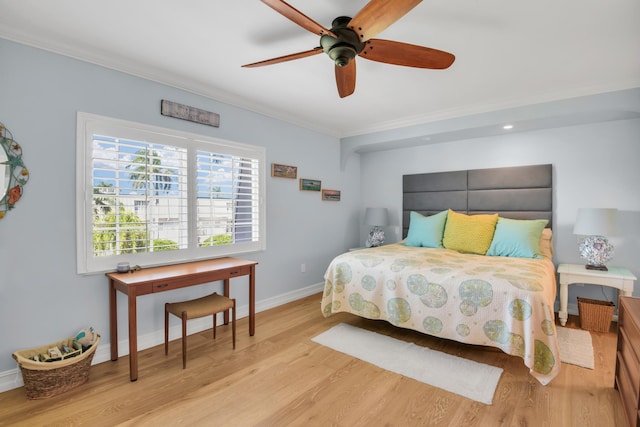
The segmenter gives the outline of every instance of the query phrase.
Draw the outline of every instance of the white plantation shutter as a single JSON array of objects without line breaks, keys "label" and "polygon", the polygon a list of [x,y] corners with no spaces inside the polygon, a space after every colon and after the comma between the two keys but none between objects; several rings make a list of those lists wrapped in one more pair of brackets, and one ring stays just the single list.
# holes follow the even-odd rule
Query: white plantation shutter
[{"label": "white plantation shutter", "polygon": [[103,135],[92,135],[92,149],[93,231],[92,236],[94,256],[98,257],[170,250],[184,249],[188,247],[187,150],[183,148],[117,138]]},{"label": "white plantation shutter", "polygon": [[[258,241],[260,236],[257,218],[259,218],[259,183],[260,162],[256,159],[245,158],[237,156],[208,152],[197,150],[196,154],[197,174],[197,223],[198,245],[202,246],[209,245],[217,236],[219,244],[233,244]],[[219,237],[226,235],[227,239]]]},{"label": "white plantation shutter", "polygon": [[77,202],[78,232],[78,273],[113,271],[117,263],[125,261],[143,266],[208,258],[265,249],[264,172],[264,148],[213,139],[208,139],[201,136],[82,113],[78,113],[78,198]]}]

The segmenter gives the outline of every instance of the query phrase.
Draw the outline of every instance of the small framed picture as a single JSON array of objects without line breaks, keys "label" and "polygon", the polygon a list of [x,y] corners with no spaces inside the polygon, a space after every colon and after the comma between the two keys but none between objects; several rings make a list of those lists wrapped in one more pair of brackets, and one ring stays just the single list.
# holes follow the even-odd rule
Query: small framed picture
[{"label": "small framed picture", "polygon": [[307,179],[302,178],[299,180],[300,184],[300,190],[305,191],[321,191],[321,180]]},{"label": "small framed picture", "polygon": [[341,196],[341,192],[338,190],[333,190],[323,189],[322,192],[322,200],[325,201],[340,201]]},{"label": "small framed picture", "polygon": [[295,179],[297,178],[297,166],[292,166],[280,164],[272,163],[271,168],[271,177],[277,177]]}]

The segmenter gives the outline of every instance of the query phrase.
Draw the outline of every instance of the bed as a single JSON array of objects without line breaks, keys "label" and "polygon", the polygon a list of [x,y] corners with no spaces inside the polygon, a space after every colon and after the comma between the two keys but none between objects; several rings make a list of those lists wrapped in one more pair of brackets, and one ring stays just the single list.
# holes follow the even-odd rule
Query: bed
[{"label": "bed", "polygon": [[334,258],[327,269],[321,307],[324,317],[344,311],[366,318],[385,320],[396,326],[464,343],[494,347],[508,354],[522,358],[532,376],[545,386],[557,375],[561,366],[553,310],[557,290],[555,269],[552,260],[552,165],[534,165],[528,166],[407,175],[403,176],[403,240],[398,243],[348,252]]}]

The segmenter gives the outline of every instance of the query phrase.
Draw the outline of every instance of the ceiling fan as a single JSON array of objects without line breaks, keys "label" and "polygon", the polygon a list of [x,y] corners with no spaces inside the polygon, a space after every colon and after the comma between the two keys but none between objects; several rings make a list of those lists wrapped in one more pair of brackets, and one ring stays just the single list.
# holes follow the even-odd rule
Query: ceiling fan
[{"label": "ceiling fan", "polygon": [[412,67],[434,69],[446,69],[456,60],[453,54],[439,50],[400,42],[372,38],[395,22],[419,4],[423,0],[372,0],[352,18],[341,16],[334,19],[330,30],[325,28],[284,1],[280,0],[260,0],[264,3],[303,28],[320,36],[320,46],[309,50],[244,65],[246,68],[265,66],[307,57],[324,52],[335,62],[335,74],[338,92],[341,98],[351,95],[355,91],[356,75],[355,56],[379,62]]}]

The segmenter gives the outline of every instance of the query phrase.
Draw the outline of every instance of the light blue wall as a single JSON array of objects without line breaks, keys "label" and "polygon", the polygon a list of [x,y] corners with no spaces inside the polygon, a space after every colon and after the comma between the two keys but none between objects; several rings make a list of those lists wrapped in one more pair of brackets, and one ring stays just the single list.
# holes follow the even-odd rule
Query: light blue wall
[{"label": "light blue wall", "polygon": [[[81,111],[217,137],[266,147],[267,167],[273,162],[298,166],[299,176],[322,180],[323,187],[342,190],[342,202],[322,202],[319,193],[300,192],[297,180],[267,177],[267,251],[245,255],[247,259],[257,260],[257,304],[321,284],[325,268],[334,256],[357,244],[359,231],[351,225],[357,221],[360,206],[359,159],[355,157],[343,172],[340,167],[340,147],[337,139],[143,79],[0,39],[0,122],[7,126],[24,151],[23,159],[31,174],[22,198],[0,223],[0,375],[17,367],[10,355],[16,350],[39,346],[68,337],[81,328],[92,325],[102,334],[102,355],[109,347],[107,279],[102,275],[76,275],[75,187],[76,113]],[[153,334],[163,329],[163,303],[169,300],[197,296],[221,286],[214,284],[141,298],[138,305],[139,335]],[[160,99],[168,99],[218,113],[222,116],[220,129],[160,116]],[[248,303],[245,278],[232,280],[232,291],[241,307]],[[126,300],[119,295],[119,339],[126,339]],[[301,273],[301,263],[306,264],[306,273]]]},{"label": "light blue wall", "polygon": [[[577,238],[572,233],[578,207],[613,207],[619,209],[618,226],[621,236],[610,239],[615,247],[615,255],[609,264],[626,267],[640,279],[640,166],[640,119],[630,119],[490,137],[464,140],[418,147],[361,154],[361,176],[363,205],[389,208],[392,224],[387,230],[388,239],[400,240],[401,215],[402,199],[402,175],[406,174],[536,164],[552,164],[554,185],[554,222],[555,263],[583,263],[577,249]],[[615,289],[586,285],[582,287],[571,286],[569,292],[569,311],[576,313],[576,296],[598,299],[616,300]],[[636,282],[635,295],[640,295],[640,283]]]},{"label": "light blue wall", "polygon": [[[267,164],[274,162],[299,166],[299,176],[323,180],[323,187],[342,190],[342,202],[321,202],[319,195],[298,191],[297,181],[267,177],[268,250],[245,256],[258,261],[257,299],[259,307],[318,285],[331,258],[348,248],[364,244],[367,229],[360,224],[365,206],[389,207],[392,224],[387,230],[388,241],[399,240],[402,174],[547,163],[553,164],[555,191],[555,214],[554,219],[556,262],[580,262],[575,238],[571,232],[578,207],[617,207],[620,211],[620,227],[626,236],[614,239],[617,254],[611,264],[627,266],[640,278],[640,167],[640,119],[624,120],[500,136],[456,140],[447,143],[342,156],[339,140],[163,85],[0,39],[0,118],[24,149],[24,160],[32,174],[23,198],[0,224],[0,383],[15,371],[11,352],[56,341],[92,324],[103,335],[103,355],[108,347],[108,308],[107,281],[103,275],[80,276],[75,273],[75,177],[76,111],[81,111],[197,133],[267,147]],[[141,298],[138,307],[140,336],[157,334],[162,328],[162,306],[168,298],[177,299],[199,295],[209,290],[203,287]],[[221,127],[217,129],[160,116],[160,99],[169,99],[221,114]],[[604,299],[599,287],[587,286],[570,290],[570,303],[577,294]],[[240,306],[247,305],[245,282],[238,278],[232,289]],[[126,337],[125,297],[119,296],[119,337]],[[383,140],[393,139],[393,134],[383,133]],[[301,263],[306,264],[307,273],[300,273]],[[612,289],[605,289],[608,298],[613,298]],[[218,283],[208,289],[219,289]]]}]

